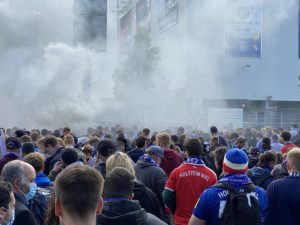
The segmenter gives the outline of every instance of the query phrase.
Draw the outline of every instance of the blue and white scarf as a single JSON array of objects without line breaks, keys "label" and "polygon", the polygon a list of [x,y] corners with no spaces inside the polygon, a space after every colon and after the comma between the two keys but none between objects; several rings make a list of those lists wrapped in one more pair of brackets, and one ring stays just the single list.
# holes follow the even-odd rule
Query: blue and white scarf
[{"label": "blue and white scarf", "polygon": [[295,177],[300,177],[300,172],[293,172],[288,176]]},{"label": "blue and white scarf", "polygon": [[145,154],[139,158],[139,160],[150,163],[155,166],[159,167],[159,164],[149,156],[146,154]]},{"label": "blue and white scarf", "polygon": [[204,163],[202,159],[200,158],[202,157],[196,156],[192,156],[188,157],[188,159],[183,163],[193,164],[200,165],[204,165]]},{"label": "blue and white scarf", "polygon": [[233,175],[228,175],[224,177],[219,180],[219,183],[224,183],[229,185],[233,187],[234,188],[240,188],[248,184],[252,183],[252,182],[249,177],[244,174],[235,174]]}]

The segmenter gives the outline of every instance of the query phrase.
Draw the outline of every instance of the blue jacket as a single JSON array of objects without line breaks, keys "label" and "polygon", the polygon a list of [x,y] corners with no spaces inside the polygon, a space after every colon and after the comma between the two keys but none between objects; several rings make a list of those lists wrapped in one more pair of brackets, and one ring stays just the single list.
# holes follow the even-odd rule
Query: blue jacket
[{"label": "blue jacket", "polygon": [[289,176],[284,178],[277,180],[271,183],[267,190],[268,200],[264,225],[300,225],[300,215],[299,211],[300,199],[300,177],[295,177]]},{"label": "blue jacket", "polygon": [[41,172],[42,173],[37,174],[35,181],[35,182],[39,188],[40,187],[44,188],[47,187],[52,186],[53,184],[50,180],[48,176]]},{"label": "blue jacket", "polygon": [[[218,225],[219,223],[219,216],[220,202],[227,199],[229,195],[228,191],[223,188],[214,186],[208,188],[203,192],[194,209],[193,214],[194,216],[198,218],[206,221],[205,225]],[[266,204],[267,201],[266,196],[266,191],[259,187],[256,187],[256,192],[258,197],[260,208],[261,221],[262,220],[263,220],[265,212]]]}]

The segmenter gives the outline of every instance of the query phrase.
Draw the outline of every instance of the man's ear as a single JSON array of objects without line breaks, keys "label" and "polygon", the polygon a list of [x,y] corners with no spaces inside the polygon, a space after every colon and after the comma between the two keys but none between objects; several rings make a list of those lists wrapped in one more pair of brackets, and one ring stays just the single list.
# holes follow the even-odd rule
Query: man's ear
[{"label": "man's ear", "polygon": [[290,166],[289,162],[287,160],[287,165],[286,163],[288,171],[290,174],[292,171],[291,172],[292,168]]},{"label": "man's ear", "polygon": [[101,197],[98,203],[96,210],[96,215],[100,215],[102,211],[103,207],[103,198]]},{"label": "man's ear", "polygon": [[16,178],[16,180],[15,178],[12,182],[12,185],[14,190],[20,190],[22,185],[20,180]]},{"label": "man's ear", "polygon": [[134,193],[133,193],[127,198],[130,200],[132,200],[134,197]]},{"label": "man's ear", "polygon": [[5,212],[1,206],[0,208],[0,219],[3,220],[5,216]]},{"label": "man's ear", "polygon": [[62,216],[62,207],[60,202],[56,197],[55,200],[55,214],[57,217]]}]

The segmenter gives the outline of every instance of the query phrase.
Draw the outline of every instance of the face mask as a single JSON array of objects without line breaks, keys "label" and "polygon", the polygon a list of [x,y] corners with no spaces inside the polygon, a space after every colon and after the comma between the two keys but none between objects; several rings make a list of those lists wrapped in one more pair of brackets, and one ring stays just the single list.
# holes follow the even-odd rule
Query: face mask
[{"label": "face mask", "polygon": [[11,216],[9,220],[5,221],[6,223],[6,225],[12,225],[14,223],[15,217],[15,209],[13,209],[12,212]]},{"label": "face mask", "polygon": [[36,183],[33,182],[29,184],[29,191],[26,195],[25,193],[25,196],[27,200],[28,201],[32,199],[34,198],[32,197],[34,197],[36,193],[37,187]]}]

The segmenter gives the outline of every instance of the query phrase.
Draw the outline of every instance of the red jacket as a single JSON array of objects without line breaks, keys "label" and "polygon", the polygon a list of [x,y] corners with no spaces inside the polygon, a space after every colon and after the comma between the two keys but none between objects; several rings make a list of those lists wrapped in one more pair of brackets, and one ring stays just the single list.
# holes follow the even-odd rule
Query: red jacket
[{"label": "red jacket", "polygon": [[184,160],[182,156],[178,153],[171,149],[167,148],[165,149],[164,150],[164,159],[162,159],[162,161],[160,165],[160,167],[164,170],[168,177],[174,169],[181,165]]}]

